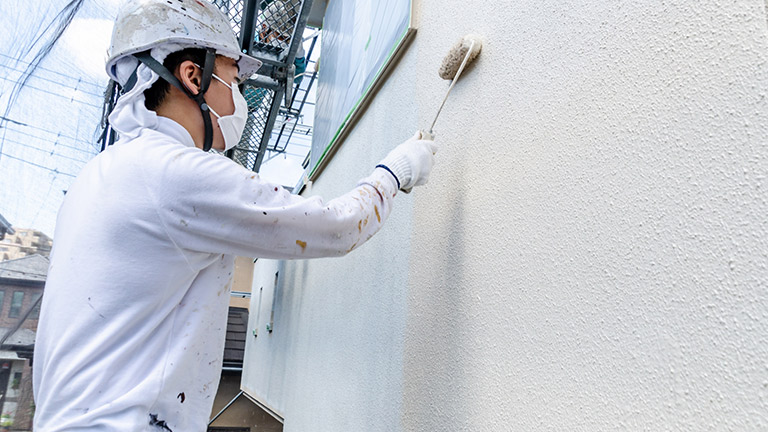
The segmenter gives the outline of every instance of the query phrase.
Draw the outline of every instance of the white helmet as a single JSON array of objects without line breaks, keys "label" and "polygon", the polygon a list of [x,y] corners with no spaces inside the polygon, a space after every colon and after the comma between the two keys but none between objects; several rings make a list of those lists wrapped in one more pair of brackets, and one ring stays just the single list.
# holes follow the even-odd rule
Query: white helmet
[{"label": "white helmet", "polygon": [[[118,12],[113,31],[106,68],[107,73],[113,80],[118,81],[116,65],[122,58],[167,44],[172,44],[185,47],[213,48],[217,54],[237,60],[241,78],[249,77],[257,72],[263,63],[257,59],[242,53],[236,38],[227,18],[217,7],[205,0],[128,0]],[[165,59],[157,59],[160,63]]]}]

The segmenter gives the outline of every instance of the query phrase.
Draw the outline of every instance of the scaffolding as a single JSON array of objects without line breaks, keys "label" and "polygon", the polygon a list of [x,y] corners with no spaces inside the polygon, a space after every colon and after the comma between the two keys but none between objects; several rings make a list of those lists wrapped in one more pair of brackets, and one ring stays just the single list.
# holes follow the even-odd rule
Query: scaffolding
[{"label": "scaffolding", "polygon": [[[226,152],[226,156],[250,170],[258,172],[268,151],[276,155],[284,153],[292,136],[297,132],[311,137],[312,128],[298,125],[302,109],[307,105],[307,97],[316,79],[316,72],[296,73],[297,63],[304,67],[312,61],[312,56],[318,37],[319,32],[311,36],[311,46],[304,57],[297,59],[297,55],[302,49],[303,37],[313,0],[209,0],[227,16],[238,39],[242,51],[262,61],[263,65],[256,74],[241,84],[240,89],[248,103],[248,115],[244,132],[238,145]],[[105,110],[103,117],[104,133],[102,137],[102,151],[114,141],[115,137],[106,124],[106,116],[119,96],[119,88],[115,84],[105,96]],[[281,114],[284,120],[276,122]]]},{"label": "scaffolding", "polygon": [[[296,77],[296,56],[303,42],[302,38],[313,0],[212,0],[230,19],[233,29],[239,38],[241,49],[264,63],[258,74],[242,84],[241,89],[248,104],[248,117],[243,135],[238,145],[227,152],[227,156],[248,169],[258,173],[267,151],[281,153],[285,151],[292,135],[297,131],[297,125],[308,94],[315,80],[315,72]],[[305,58],[299,58],[305,64],[310,60],[317,38],[316,34]],[[287,120],[276,122],[280,114]],[[311,134],[311,128],[302,133]]]}]

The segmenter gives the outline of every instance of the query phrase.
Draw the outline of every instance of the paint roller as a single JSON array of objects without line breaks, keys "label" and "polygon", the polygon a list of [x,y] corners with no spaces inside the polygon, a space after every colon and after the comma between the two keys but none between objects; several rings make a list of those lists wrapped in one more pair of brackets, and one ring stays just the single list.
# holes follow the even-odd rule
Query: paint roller
[{"label": "paint roller", "polygon": [[434,139],[433,128],[451,91],[458,80],[465,67],[477,57],[482,48],[482,40],[478,35],[468,34],[461,38],[450,50],[444,58],[438,73],[440,77],[446,80],[452,80],[451,84],[448,89],[432,122],[428,132],[422,129],[421,134],[423,139]]}]

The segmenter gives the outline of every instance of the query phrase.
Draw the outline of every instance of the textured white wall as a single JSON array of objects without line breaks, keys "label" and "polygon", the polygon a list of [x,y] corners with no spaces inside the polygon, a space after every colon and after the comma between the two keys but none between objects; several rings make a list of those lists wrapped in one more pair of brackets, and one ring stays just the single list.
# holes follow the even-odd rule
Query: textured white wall
[{"label": "textured white wall", "polygon": [[[396,206],[382,231],[347,257],[277,263],[267,260],[257,260],[251,303],[251,329],[259,327],[259,337],[248,339],[243,378],[243,389],[285,417],[284,431],[402,431],[403,366],[405,323],[407,318],[408,278],[412,207],[416,194],[397,198]],[[343,146],[309,193],[329,199],[347,192],[378,163],[392,147],[411,136],[418,127],[414,93],[418,75],[408,74],[385,84],[368,113],[357,125],[347,145]],[[265,304],[272,296],[268,288],[274,281],[274,271],[280,271],[273,334],[265,335],[264,328],[271,304]],[[254,322],[259,290],[263,285],[266,290],[262,302],[259,323]]]},{"label": "textured white wall", "polygon": [[[765,8],[763,0],[725,2],[535,1],[470,3],[472,14],[456,14],[463,2],[424,1],[415,70],[431,70],[448,34],[481,33],[488,41],[476,68],[465,77],[440,124],[443,149],[432,185],[417,196],[412,242],[409,292],[411,296],[405,359],[405,422],[407,430],[669,430],[756,430],[768,428],[768,109],[768,50]],[[418,89],[424,113],[435,90],[431,79]]]},{"label": "textured white wall", "polygon": [[[284,416],[284,387],[283,383],[286,370],[286,351],[281,344],[285,342],[285,337],[272,337],[273,332],[268,332],[267,324],[274,328],[272,309],[274,304],[276,311],[280,307],[283,290],[279,291],[275,290],[277,272],[283,269],[279,261],[263,259],[258,259],[254,265],[254,272],[249,311],[249,320],[247,332],[244,363],[241,386],[244,391],[256,399],[265,407],[280,416]],[[280,335],[284,334],[282,326]],[[278,317],[285,316],[281,312]]]},{"label": "textured white wall", "polygon": [[291,330],[282,349],[271,353],[289,358],[283,386],[287,431],[324,430],[768,430],[768,32],[764,0],[673,2],[528,0],[501,2],[423,0],[417,4],[419,31],[402,61],[312,191],[328,197],[344,192],[396,142],[430,120],[448,84],[435,76],[439,62],[452,42],[464,33],[481,33],[486,43],[482,53],[455,89],[436,128],[441,147],[430,185],[401,198],[384,231],[346,259],[289,263],[285,271],[301,277],[281,313]]}]

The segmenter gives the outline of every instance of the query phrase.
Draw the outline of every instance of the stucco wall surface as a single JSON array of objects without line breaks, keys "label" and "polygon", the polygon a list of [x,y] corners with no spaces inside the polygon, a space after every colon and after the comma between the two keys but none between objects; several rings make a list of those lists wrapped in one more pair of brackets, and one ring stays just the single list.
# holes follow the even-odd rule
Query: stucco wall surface
[{"label": "stucco wall surface", "polygon": [[[407,316],[407,285],[410,244],[412,206],[417,197],[404,195],[396,199],[395,206],[383,229],[365,244],[343,258],[277,262],[259,259],[255,265],[249,330],[259,328],[258,338],[248,338],[242,386],[248,393],[284,416],[284,431],[401,431],[404,329]],[[396,145],[409,138],[419,127],[416,100],[413,96],[418,75],[409,75],[388,80],[367,113],[356,126],[346,145],[342,146],[322,175],[304,195],[317,195],[329,199],[346,193],[373,170],[376,164]],[[280,273],[275,294],[274,331],[267,335],[264,329],[270,315],[272,295],[268,288],[274,281],[275,271]],[[261,302],[261,318],[256,319],[260,287],[266,287]],[[415,53],[405,55],[412,60]]]},{"label": "stucco wall surface", "polygon": [[768,430],[768,100],[768,31],[764,0],[673,2],[520,0],[515,2],[416,1],[418,34],[384,87],[309,193],[330,197],[344,193],[398,142],[429,123],[449,83],[437,78],[437,67],[453,41],[465,33],[479,33],[486,41],[481,55],[457,85],[435,129],[441,147],[429,185],[397,198],[395,211],[380,234],[346,258],[286,263],[287,284],[276,312],[275,349],[264,355],[285,359],[281,398],[287,431],[325,430],[408,431],[446,430]]},{"label": "stucco wall surface", "polygon": [[[415,194],[404,368],[404,423],[407,430],[756,430],[768,429],[768,102],[768,37],[764,0],[721,2],[554,1],[534,0],[510,2],[422,1],[416,62],[401,68],[431,73],[445,49],[445,41],[469,32],[484,35],[487,43],[476,65],[460,82],[438,127],[442,148],[431,184]],[[442,84],[427,79],[417,88],[421,115],[428,113]]]}]

